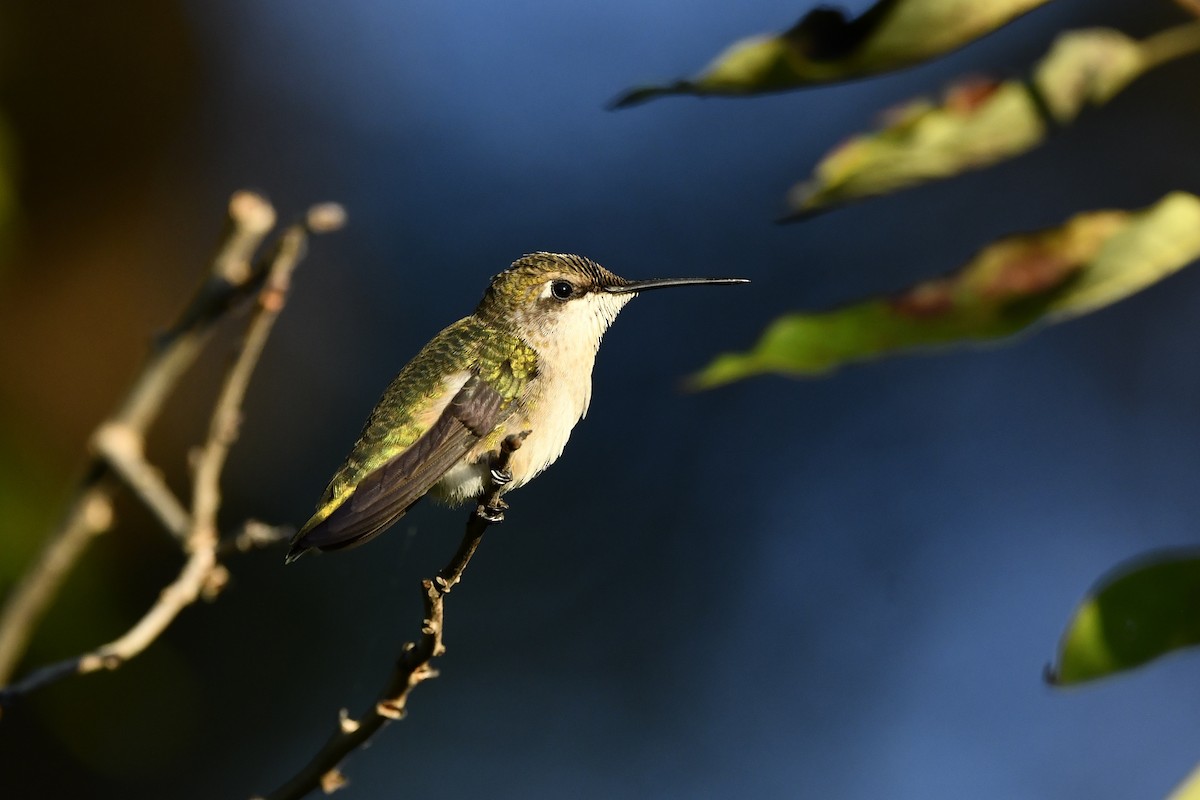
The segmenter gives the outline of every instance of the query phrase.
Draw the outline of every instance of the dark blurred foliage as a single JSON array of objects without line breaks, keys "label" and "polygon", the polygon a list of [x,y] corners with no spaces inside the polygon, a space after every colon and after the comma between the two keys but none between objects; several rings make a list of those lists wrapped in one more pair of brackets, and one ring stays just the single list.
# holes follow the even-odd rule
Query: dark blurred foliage
[{"label": "dark blurred foliage", "polygon": [[[42,3],[12,0],[0,7],[0,111],[15,143],[19,204],[9,256],[0,274],[0,575],[6,585],[32,556],[68,492],[91,429],[117,401],[155,330],[167,323],[200,276],[231,190],[263,189],[287,218],[319,199],[346,203],[351,226],[315,244],[249,396],[245,429],[226,474],[224,520],[302,521],[388,378],[439,328],[472,309],[489,276],[530,249],[584,252],[623,275],[748,274],[752,287],[639,298],[618,320],[598,359],[594,406],[556,467],[518,493],[449,602],[442,676],[417,690],[408,716],[347,764],[354,798],[435,792],[446,797],[1074,797],[1163,795],[1200,757],[1194,661],[1184,657],[1088,692],[1054,693],[1039,681],[1064,619],[1092,579],[1124,556],[1196,538],[1200,381],[1193,366],[1200,278],[1188,271],[1108,311],[999,348],[859,366],[822,382],[752,381],[708,394],[680,394],[680,379],[722,348],[748,346],[765,321],[795,307],[819,308],[943,273],[998,235],[1055,224],[1083,208],[1144,206],[1171,189],[1198,189],[1196,60],[1162,68],[1033,154],[997,168],[784,228],[770,226],[787,188],[845,133],[866,127],[876,111],[975,71],[1019,75],[1063,28],[1109,24],[1141,36],[1180,20],[1169,3],[1059,1],[945,60],[876,80],[745,102],[673,100],[613,115],[602,107],[620,88],[648,76],[676,74],[737,36],[785,27],[802,9],[782,1],[701,11],[689,3],[441,5],[370,2]],[[420,617],[417,583],[450,555],[465,513],[426,505],[368,548],[282,567],[281,550],[234,559],[232,585],[216,604],[190,609],[150,651],[121,670],[49,688],[0,720],[0,794],[6,797],[244,797],[280,782],[323,741],[340,707],[367,704]],[[126,499],[116,530],[96,543],[37,636],[27,667],[115,637],[145,609],[182,562],[174,546]],[[228,330],[171,404],[149,447],[178,490],[233,338]]]}]

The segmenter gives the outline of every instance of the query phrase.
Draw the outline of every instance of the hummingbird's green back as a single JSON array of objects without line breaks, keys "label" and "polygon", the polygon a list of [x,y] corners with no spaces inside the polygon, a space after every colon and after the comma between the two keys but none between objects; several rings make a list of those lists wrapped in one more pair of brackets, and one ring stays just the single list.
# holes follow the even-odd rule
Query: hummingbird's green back
[{"label": "hummingbird's green back", "polygon": [[431,427],[430,410],[447,401],[446,377],[471,372],[500,395],[500,410],[496,427],[500,427],[508,409],[537,370],[537,353],[514,334],[470,316],[460,320],[442,331],[407,364],[389,386],[371,414],[356,444],[325,490],[317,511],[302,529],[303,533],[313,528],[349,499],[363,480],[412,446]]}]

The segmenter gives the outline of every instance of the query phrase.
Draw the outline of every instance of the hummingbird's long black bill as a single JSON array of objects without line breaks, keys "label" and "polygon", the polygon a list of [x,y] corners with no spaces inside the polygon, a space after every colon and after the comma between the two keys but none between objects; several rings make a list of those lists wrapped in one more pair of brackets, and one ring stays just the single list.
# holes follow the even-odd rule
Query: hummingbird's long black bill
[{"label": "hummingbird's long black bill", "polygon": [[604,291],[615,294],[638,293],[647,290],[677,286],[698,285],[722,285],[743,284],[750,283],[749,279],[741,278],[663,278],[637,281],[632,281],[623,285],[605,286]]}]

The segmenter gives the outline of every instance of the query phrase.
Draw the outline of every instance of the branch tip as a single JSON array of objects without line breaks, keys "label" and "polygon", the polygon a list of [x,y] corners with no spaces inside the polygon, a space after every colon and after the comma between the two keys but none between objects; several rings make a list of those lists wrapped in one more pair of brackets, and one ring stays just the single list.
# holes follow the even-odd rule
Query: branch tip
[{"label": "branch tip", "polygon": [[349,782],[347,778],[335,767],[322,775],[320,779],[320,784],[322,791],[326,794],[332,794],[338,790],[345,787]]},{"label": "branch tip", "polygon": [[96,493],[87,497],[83,505],[81,513],[83,524],[89,532],[100,533],[109,529],[113,525],[115,516],[111,497]]},{"label": "branch tip", "polygon": [[90,446],[95,453],[110,459],[119,456],[124,456],[128,458],[142,458],[144,450],[144,436],[138,431],[126,423],[118,420],[110,420],[100,425],[93,434],[91,438]]},{"label": "branch tip", "polygon": [[[206,278],[177,319],[153,346],[148,360],[120,406],[92,435],[90,464],[65,518],[0,608],[0,685],[8,683],[37,625],[92,538],[113,525],[113,498],[123,482],[180,542],[188,559],[177,577],[138,622],[119,638],[88,653],[39,668],[19,682],[0,688],[0,704],[8,705],[21,695],[69,676],[116,668],[147,648],[184,608],[200,598],[211,599],[228,583],[229,571],[218,560],[229,548],[244,551],[288,538],[291,530],[250,523],[230,543],[219,543],[216,515],[220,500],[219,479],[229,447],[237,437],[244,391],[282,303],[288,276],[304,253],[305,227],[295,225],[281,237],[281,248],[257,270],[251,262],[263,239],[276,223],[276,211],[262,195],[240,190],[229,198],[226,225]],[[261,308],[251,319],[237,359],[226,376],[211,419],[208,439],[193,458],[193,508],[186,509],[166,484],[159,469],[145,459],[143,444],[147,431],[159,415],[166,400],[207,343],[213,326],[269,281],[278,298],[273,308]],[[310,209],[308,225],[311,230],[332,230],[344,223],[345,213],[337,204],[323,204]]]},{"label": "branch tip", "polygon": [[305,217],[305,226],[310,233],[318,234],[334,232],[344,227],[347,220],[347,215],[343,206],[332,201],[311,206],[308,210]]},{"label": "branch tip", "polygon": [[[524,430],[518,433],[510,435],[505,438],[502,443],[502,454],[510,455],[521,447],[524,441],[530,434],[531,430]],[[504,467],[508,466],[506,461]]]},{"label": "branch tip", "polygon": [[235,224],[251,233],[264,234],[274,226],[276,219],[275,211],[271,204],[262,196],[257,193],[247,190],[241,190],[234,193],[231,197],[228,208],[229,217]]},{"label": "branch tip", "polygon": [[360,728],[360,723],[356,720],[352,719],[349,715],[348,709],[342,708],[339,712],[339,728],[342,733],[348,734],[356,732]]}]

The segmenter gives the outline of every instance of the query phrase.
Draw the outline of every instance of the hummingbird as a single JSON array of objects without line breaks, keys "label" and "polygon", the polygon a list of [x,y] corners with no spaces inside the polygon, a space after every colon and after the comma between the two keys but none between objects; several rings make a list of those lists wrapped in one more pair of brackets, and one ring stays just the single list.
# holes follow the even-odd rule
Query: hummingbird
[{"label": "hummingbird", "polygon": [[337,550],[365,543],[391,526],[428,492],[451,505],[479,497],[489,485],[490,469],[504,439],[513,433],[526,435],[501,480],[504,492],[522,486],[551,465],[562,453],[572,430],[589,409],[594,361],[603,335],[624,306],[640,292],[673,286],[749,283],[741,278],[674,278],[633,281],[622,278],[589,259],[578,255],[538,252],[524,256],[493,278],[474,312],[441,331],[397,374],[371,413],[359,439],[326,488],[314,514],[293,538],[285,563],[290,563],[311,549]]}]

